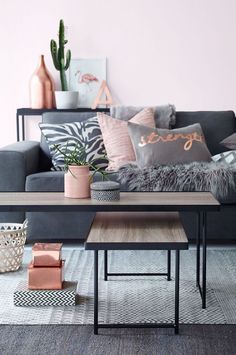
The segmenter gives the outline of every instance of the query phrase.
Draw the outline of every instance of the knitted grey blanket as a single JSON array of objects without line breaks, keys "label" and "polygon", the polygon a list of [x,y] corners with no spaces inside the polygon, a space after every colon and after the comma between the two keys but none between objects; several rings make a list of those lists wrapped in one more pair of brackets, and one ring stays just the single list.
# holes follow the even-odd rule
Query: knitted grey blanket
[{"label": "knitted grey blanket", "polygon": [[[168,105],[153,106],[154,111],[154,115],[156,126],[156,127],[169,129],[169,128],[175,124],[176,119],[176,115],[175,106],[171,104],[166,104]],[[132,106],[118,105],[114,105],[116,106],[111,106],[110,109],[111,116],[118,119],[129,120],[135,115],[143,109],[146,107],[142,106]]]},{"label": "knitted grey blanket", "polygon": [[133,164],[126,165],[120,168],[118,172],[118,180],[122,183],[126,183],[131,191],[211,191],[215,197],[225,199],[230,189],[236,190],[236,186],[235,182],[236,178],[235,173],[236,169],[227,164],[212,162],[194,162],[189,164],[165,165],[154,166],[143,169],[138,168],[137,165]]}]

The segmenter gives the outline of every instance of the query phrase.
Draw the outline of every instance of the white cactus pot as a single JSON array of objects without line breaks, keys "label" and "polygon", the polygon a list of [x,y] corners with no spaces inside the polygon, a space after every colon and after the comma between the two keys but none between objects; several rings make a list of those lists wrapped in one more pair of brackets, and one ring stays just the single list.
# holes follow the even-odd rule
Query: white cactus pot
[{"label": "white cactus pot", "polygon": [[78,108],[79,98],[79,93],[76,91],[55,91],[56,108],[59,109],[74,109]]}]

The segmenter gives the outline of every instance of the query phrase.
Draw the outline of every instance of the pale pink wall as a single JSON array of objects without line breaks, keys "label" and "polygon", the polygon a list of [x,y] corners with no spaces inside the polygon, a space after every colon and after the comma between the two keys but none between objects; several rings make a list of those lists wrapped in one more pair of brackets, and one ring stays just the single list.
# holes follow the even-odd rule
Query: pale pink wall
[{"label": "pale pink wall", "polygon": [[[161,104],[169,102],[174,103],[179,110],[218,109],[236,109],[236,0],[84,0],[1,0],[0,15],[0,36],[1,40],[0,71],[1,90],[0,99],[0,146],[15,141],[15,111],[17,107],[28,106],[28,81],[35,68],[39,54],[45,54],[47,65],[56,78],[57,74],[52,66],[49,50],[49,40],[56,36],[59,18],[63,18],[69,27],[69,47],[72,51],[73,57],[108,57],[108,81],[113,93],[119,102],[125,104]],[[38,139],[37,118],[33,117],[27,126],[27,138]]]}]

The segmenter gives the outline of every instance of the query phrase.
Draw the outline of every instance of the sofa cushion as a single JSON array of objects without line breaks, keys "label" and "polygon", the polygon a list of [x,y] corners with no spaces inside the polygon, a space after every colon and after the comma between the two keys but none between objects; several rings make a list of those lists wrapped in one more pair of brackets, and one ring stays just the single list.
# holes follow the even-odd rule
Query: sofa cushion
[{"label": "sofa cushion", "polygon": [[212,160],[216,162],[219,162],[227,164],[231,166],[236,169],[236,150],[231,150],[233,151],[229,151],[218,154],[214,156],[212,156]]},{"label": "sofa cushion", "polygon": [[[26,182],[26,186],[25,190],[31,192],[60,192],[64,191],[64,172],[48,171],[50,172],[43,172],[27,176]],[[226,204],[236,204],[236,191],[230,190],[227,199],[219,201]],[[108,175],[109,180],[113,181],[117,181],[117,172],[109,172]],[[94,181],[101,181],[102,179],[101,174],[96,173],[94,176]],[[121,191],[129,191],[127,184],[121,184]],[[236,172],[234,175],[236,183]]]},{"label": "sofa cushion", "polygon": [[[83,158],[88,163],[94,162],[99,168],[107,168],[107,161],[105,158],[105,149],[102,136],[97,117],[95,116],[84,121],[60,124],[40,123],[39,126],[48,144],[53,165],[55,170],[64,170],[65,166],[65,158],[61,152],[67,153],[74,152],[77,147],[79,152],[80,147],[84,149],[83,154]],[[59,148],[55,150],[55,144]]]},{"label": "sofa cushion", "polygon": [[146,108],[141,111],[134,116],[127,122],[126,120],[116,119],[103,113],[98,113],[98,121],[101,129],[105,147],[107,155],[109,162],[107,169],[111,171],[118,170],[120,166],[121,166],[130,162],[135,161],[135,154],[130,137],[128,131],[128,122],[134,122],[132,123],[141,124],[153,128],[155,127],[154,112],[152,108]]},{"label": "sofa cushion", "polygon": [[[25,191],[34,192],[63,192],[64,190],[64,172],[60,171],[49,171],[47,172],[42,172],[30,175],[27,176],[26,181]],[[107,176],[109,180],[113,181],[117,181],[117,173],[113,172],[109,172]],[[102,177],[100,173],[96,173],[93,178],[94,182],[103,180],[102,179]],[[121,185],[121,190],[123,191],[127,191],[127,186],[124,184]]]},{"label": "sofa cushion", "polygon": [[[94,117],[94,112],[47,112],[42,114],[42,122],[44,123],[55,124],[59,124],[77,122],[81,122],[90,118]],[[51,166],[52,166],[51,157],[48,145],[44,136],[42,134],[41,137],[41,141],[40,146],[41,150],[40,163],[40,169],[41,171],[45,171],[50,170]]]},{"label": "sofa cushion", "polygon": [[229,149],[236,150],[236,133],[233,133],[233,134],[226,138],[221,142],[221,144]]},{"label": "sofa cushion", "polygon": [[148,167],[153,165],[157,165],[183,163],[190,163],[194,161],[208,162],[211,161],[211,155],[205,143],[205,141],[200,124],[196,124],[181,128],[169,130],[165,129],[154,129],[128,122],[128,129],[136,154],[137,163],[140,168]]},{"label": "sofa cushion", "polygon": [[196,123],[200,123],[206,140],[207,145],[212,155],[218,154],[227,150],[220,142],[227,137],[231,135],[236,132],[236,120],[235,115],[233,111],[206,111],[190,112],[186,112],[178,111],[176,114],[176,123],[174,128],[182,127]]},{"label": "sofa cushion", "polygon": [[26,191],[35,192],[45,192],[49,191],[52,192],[60,192],[64,191],[64,172],[60,171],[50,171],[46,172],[42,172],[30,175],[27,176],[25,189]]}]

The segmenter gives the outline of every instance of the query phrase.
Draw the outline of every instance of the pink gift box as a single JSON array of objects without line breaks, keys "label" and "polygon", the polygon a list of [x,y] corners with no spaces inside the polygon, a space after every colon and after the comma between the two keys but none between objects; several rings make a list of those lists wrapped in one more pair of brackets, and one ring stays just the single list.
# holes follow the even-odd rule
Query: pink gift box
[{"label": "pink gift box", "polygon": [[32,248],[33,260],[34,267],[35,266],[60,266],[61,262],[61,252],[62,244],[60,243],[35,243]]},{"label": "pink gift box", "polygon": [[51,290],[62,289],[62,283],[64,280],[64,266],[65,262],[63,259],[60,264],[60,266],[52,267],[45,266],[37,267],[36,268],[32,261],[28,267],[28,288],[32,290],[42,290],[40,289]]}]

